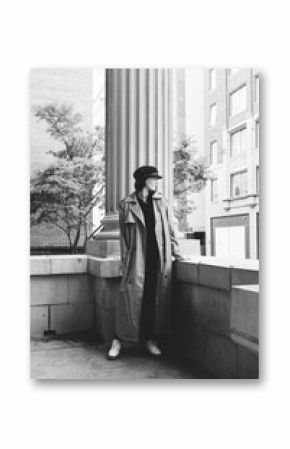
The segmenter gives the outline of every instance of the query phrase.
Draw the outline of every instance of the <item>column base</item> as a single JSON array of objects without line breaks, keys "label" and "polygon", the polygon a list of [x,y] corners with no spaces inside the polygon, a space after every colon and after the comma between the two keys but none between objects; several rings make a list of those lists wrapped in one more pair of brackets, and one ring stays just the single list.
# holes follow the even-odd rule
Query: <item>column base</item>
[{"label": "column base", "polygon": [[103,226],[102,231],[95,235],[94,238],[88,241],[86,249],[87,254],[97,257],[103,258],[112,257],[116,257],[120,256],[119,227],[119,218],[118,214],[110,214],[105,216],[101,222]]},{"label": "column base", "polygon": [[120,247],[119,238],[114,240],[110,239],[103,240],[93,239],[88,241],[87,244],[86,249],[86,253],[93,256],[103,258],[120,256]]}]

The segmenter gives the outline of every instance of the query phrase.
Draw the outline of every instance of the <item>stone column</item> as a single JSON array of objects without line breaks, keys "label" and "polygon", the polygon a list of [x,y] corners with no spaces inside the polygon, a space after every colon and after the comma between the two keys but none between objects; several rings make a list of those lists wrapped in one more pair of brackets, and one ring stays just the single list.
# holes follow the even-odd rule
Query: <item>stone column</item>
[{"label": "stone column", "polygon": [[106,69],[106,214],[102,222],[104,228],[89,245],[88,251],[100,257],[106,257],[119,254],[118,202],[134,190],[134,183],[133,172],[137,167],[147,164],[156,166],[164,178],[158,182],[158,189],[168,200],[172,205],[173,191],[172,114],[172,69]]}]

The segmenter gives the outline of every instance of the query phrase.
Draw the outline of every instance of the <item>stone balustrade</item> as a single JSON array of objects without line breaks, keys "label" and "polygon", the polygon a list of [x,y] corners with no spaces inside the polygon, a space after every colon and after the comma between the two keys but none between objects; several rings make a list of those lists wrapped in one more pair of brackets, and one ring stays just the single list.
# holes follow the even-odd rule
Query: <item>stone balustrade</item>
[{"label": "stone balustrade", "polygon": [[[224,378],[258,378],[258,352],[259,322],[258,285],[259,269],[258,262],[253,260],[224,260],[213,257],[196,256],[187,261],[176,261],[173,265],[173,329],[174,333],[173,348],[177,355],[187,359],[193,364],[198,363],[215,377]],[[100,258],[87,255],[65,256],[31,256],[31,337],[41,337],[45,333],[63,334],[78,331],[95,331],[97,336],[104,341],[110,341],[114,333],[114,309],[119,296],[120,272],[120,262],[118,257]]]}]

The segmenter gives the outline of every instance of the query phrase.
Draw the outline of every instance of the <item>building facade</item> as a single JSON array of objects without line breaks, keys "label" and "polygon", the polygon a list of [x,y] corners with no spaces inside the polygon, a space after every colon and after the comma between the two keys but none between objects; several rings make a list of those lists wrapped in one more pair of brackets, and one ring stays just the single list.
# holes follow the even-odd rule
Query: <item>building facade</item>
[{"label": "building facade", "polygon": [[[204,156],[204,115],[203,111],[204,105],[204,97],[203,93],[204,87],[204,70],[200,68],[191,68],[181,69],[172,69],[173,75],[173,120],[174,136],[176,140],[185,136],[194,136],[199,154]],[[189,233],[199,239],[201,239],[201,246],[204,247],[205,226],[204,205],[204,191],[197,193],[193,193],[185,192],[184,197],[193,202],[193,212],[180,221],[176,224],[179,231]],[[183,207],[182,201],[179,206],[177,199],[177,207]]]},{"label": "building facade", "polygon": [[259,73],[252,69],[206,69],[204,74],[205,122],[205,153],[212,172],[212,178],[206,188],[205,197],[206,254],[220,257],[259,258]]}]

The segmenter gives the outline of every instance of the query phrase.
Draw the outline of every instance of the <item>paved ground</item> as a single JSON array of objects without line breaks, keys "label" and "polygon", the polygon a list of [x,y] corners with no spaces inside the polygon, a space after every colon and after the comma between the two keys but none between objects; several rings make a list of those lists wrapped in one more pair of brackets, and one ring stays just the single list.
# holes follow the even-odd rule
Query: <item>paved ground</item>
[{"label": "paved ground", "polygon": [[182,367],[175,361],[169,360],[162,356],[161,358],[155,358],[146,353],[144,349],[137,346],[129,345],[125,347],[121,358],[114,361],[107,361],[106,356],[108,345],[103,344],[97,345],[91,342],[76,338],[54,339],[33,340],[31,342],[31,378],[36,379],[61,379],[110,380],[167,379],[183,379],[206,378],[197,368],[194,373],[186,367]]}]

